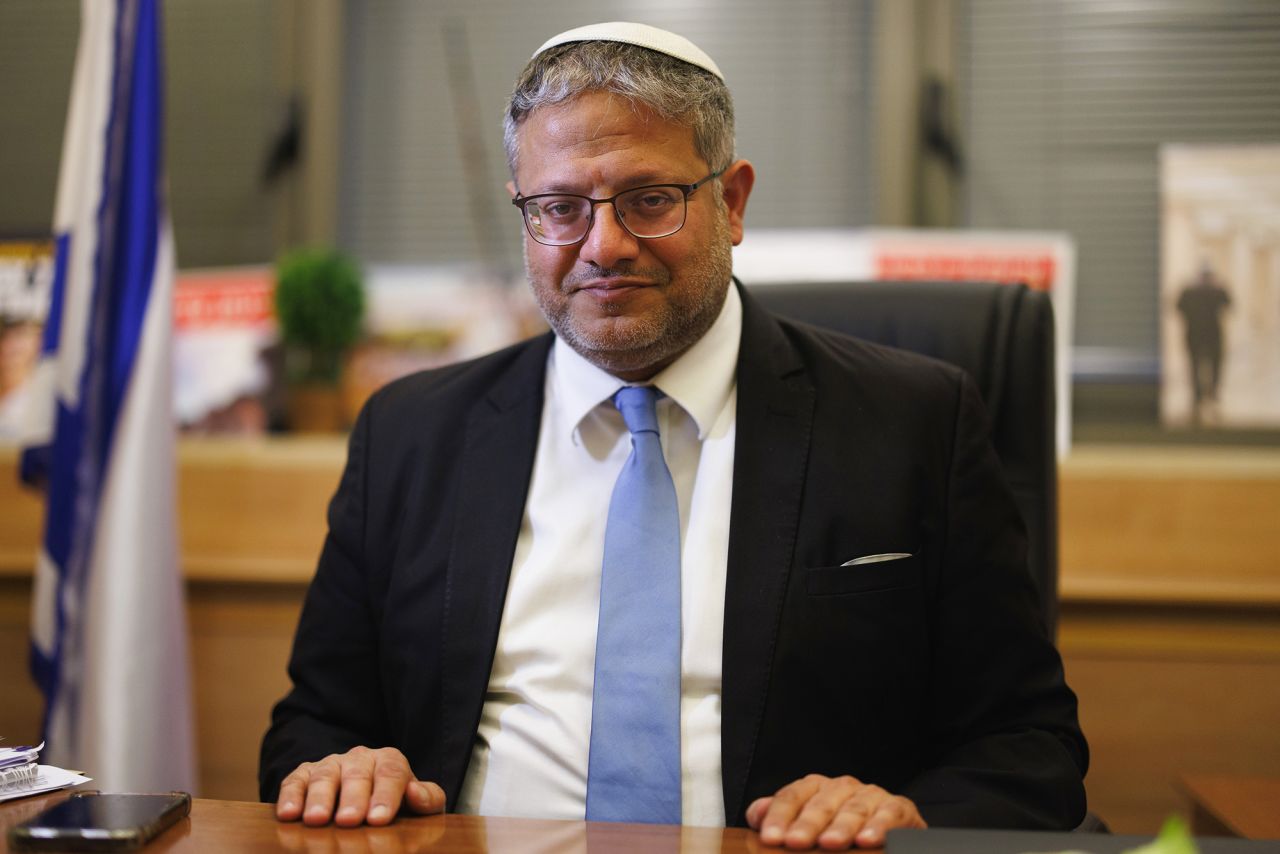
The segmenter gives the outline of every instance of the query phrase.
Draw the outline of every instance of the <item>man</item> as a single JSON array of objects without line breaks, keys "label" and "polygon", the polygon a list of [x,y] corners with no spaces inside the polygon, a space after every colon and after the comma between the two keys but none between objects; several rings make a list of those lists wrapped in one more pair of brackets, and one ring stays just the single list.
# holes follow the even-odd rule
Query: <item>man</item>
[{"label": "man", "polygon": [[370,400],[353,432],[347,468],[329,512],[330,532],[304,609],[290,666],[294,689],[277,707],[262,751],[261,792],[285,821],[385,824],[399,809],[752,826],[771,846],[879,846],[890,827],[946,824],[1071,827],[1083,817],[1086,749],[1058,658],[1036,614],[1020,521],[984,433],[984,417],[970,380],[946,365],[773,318],[731,280],[731,245],[740,242],[754,168],[733,155],[732,106],[718,68],[703,52],[679,36],[635,24],[602,24],[559,35],[537,52],[517,82],[505,124],[513,200],[524,214],[527,276],[555,335],[389,385]]},{"label": "man", "polygon": [[1183,318],[1192,392],[1192,422],[1198,426],[1218,416],[1219,387],[1224,348],[1224,324],[1223,315],[1231,306],[1230,294],[1215,276],[1209,264],[1205,263],[1194,281],[1182,290],[1175,306]]}]

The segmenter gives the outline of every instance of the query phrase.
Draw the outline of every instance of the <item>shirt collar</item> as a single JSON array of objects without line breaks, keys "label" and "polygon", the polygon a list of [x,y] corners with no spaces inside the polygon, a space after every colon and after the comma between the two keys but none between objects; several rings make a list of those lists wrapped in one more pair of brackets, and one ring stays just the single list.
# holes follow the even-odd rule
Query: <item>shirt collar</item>
[{"label": "shirt collar", "polygon": [[[734,386],[742,325],[742,305],[736,286],[730,284],[723,306],[713,325],[689,350],[653,378],[651,383],[674,401],[694,419],[700,439],[706,439]],[[576,437],[581,421],[602,402],[612,397],[626,383],[587,361],[557,336],[548,365],[552,394]]]}]

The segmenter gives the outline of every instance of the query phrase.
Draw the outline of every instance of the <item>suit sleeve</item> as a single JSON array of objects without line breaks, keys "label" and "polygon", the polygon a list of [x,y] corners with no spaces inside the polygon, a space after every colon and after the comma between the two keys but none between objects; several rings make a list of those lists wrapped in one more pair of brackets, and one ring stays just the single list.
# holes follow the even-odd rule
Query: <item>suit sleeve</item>
[{"label": "suit sleeve", "polygon": [[1025,562],[1025,544],[1020,517],[987,436],[986,417],[970,379],[961,380],[947,492],[946,557],[932,602],[934,633],[929,711],[931,738],[924,770],[901,792],[916,802],[925,820],[935,826],[1075,827],[1085,815],[1083,780],[1089,753],[1078,724],[1076,697],[1065,683],[1061,659],[1046,634]]},{"label": "suit sleeve", "polygon": [[262,742],[259,771],[260,798],[265,801],[275,801],[282,779],[300,764],[361,745],[376,747],[388,743],[385,708],[379,673],[377,637],[364,566],[370,406],[366,406],[355,426],[349,444],[347,464],[328,511],[329,529],[313,580],[306,595],[288,667],[293,689],[274,707],[271,725]]}]

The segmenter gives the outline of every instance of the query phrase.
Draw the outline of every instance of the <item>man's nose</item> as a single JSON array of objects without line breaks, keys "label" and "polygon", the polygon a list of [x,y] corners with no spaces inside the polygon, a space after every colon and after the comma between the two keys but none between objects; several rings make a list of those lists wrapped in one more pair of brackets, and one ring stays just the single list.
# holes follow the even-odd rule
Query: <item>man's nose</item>
[{"label": "man's nose", "polygon": [[618,261],[634,260],[638,257],[639,241],[622,225],[614,204],[602,204],[595,207],[589,230],[579,249],[579,258],[606,269],[613,268]]}]

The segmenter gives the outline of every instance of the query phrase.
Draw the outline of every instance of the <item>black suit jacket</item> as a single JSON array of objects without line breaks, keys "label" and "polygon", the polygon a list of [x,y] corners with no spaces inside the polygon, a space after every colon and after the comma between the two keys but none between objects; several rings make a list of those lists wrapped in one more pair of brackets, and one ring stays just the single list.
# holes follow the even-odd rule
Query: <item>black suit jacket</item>
[{"label": "black suit jacket", "polygon": [[[744,824],[747,804],[808,773],[849,774],[913,798],[930,824],[1071,828],[1083,817],[1087,750],[1057,652],[1045,636],[1025,562],[1023,526],[986,437],[986,418],[971,380],[949,365],[772,317],[745,294],[724,628],[722,750],[725,809],[730,824]],[[453,808],[468,764],[494,655],[500,618],[535,454],[550,334],[477,360],[408,377],[379,390],[364,408],[351,437],[348,463],[328,513],[330,528],[300,621],[289,669],[294,688],[277,706],[261,750],[261,797],[274,801],[281,779],[298,764],[359,745],[401,748],[419,777],[440,782]],[[906,551],[910,559],[842,568],[849,558]]]}]

